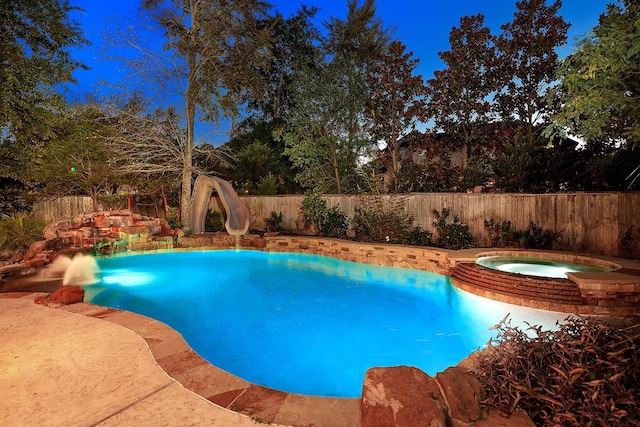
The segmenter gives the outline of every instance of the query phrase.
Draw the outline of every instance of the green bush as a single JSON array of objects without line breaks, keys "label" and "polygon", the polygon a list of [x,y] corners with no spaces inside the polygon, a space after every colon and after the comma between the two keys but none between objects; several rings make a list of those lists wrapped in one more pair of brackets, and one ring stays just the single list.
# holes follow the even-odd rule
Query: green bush
[{"label": "green bush", "polygon": [[283,214],[272,211],[269,218],[265,218],[265,223],[267,231],[274,232],[279,232],[283,231],[282,223],[283,221]]},{"label": "green bush", "polygon": [[545,229],[541,226],[540,226],[531,222],[527,230],[515,232],[514,235],[515,240],[519,242],[520,246],[527,249],[550,249],[555,241],[560,237],[561,233],[555,233]]},{"label": "green bush", "polygon": [[301,205],[301,214],[306,224],[312,228],[316,228],[319,234],[323,237],[327,237],[342,238],[346,237],[346,233],[348,225],[348,220],[345,214],[336,206],[329,208],[326,201],[321,196],[321,191],[317,188],[312,192],[306,193]]},{"label": "green bush", "polygon": [[321,228],[321,235],[324,237],[345,238],[349,222],[345,214],[340,210],[338,206],[333,207],[328,209],[327,213]]},{"label": "green bush", "polygon": [[98,201],[102,206],[105,210],[118,210],[127,208],[127,201],[130,194],[124,194],[118,193],[120,194],[98,195]]},{"label": "green bush", "polygon": [[388,211],[378,208],[372,209],[355,209],[355,213],[351,223],[352,229],[354,230],[357,240],[366,242],[391,243],[405,243],[408,239],[411,229],[412,218],[410,215],[392,211]]},{"label": "green bush", "polygon": [[182,225],[180,217],[180,211],[178,208],[174,207],[168,207],[168,210],[166,214],[166,219],[170,227],[174,229],[178,229],[182,228]]},{"label": "green bush", "polygon": [[433,246],[432,236],[433,234],[432,232],[424,230],[420,227],[416,226],[411,232],[408,237],[407,242],[408,245],[419,246]]},{"label": "green bush", "polygon": [[440,213],[436,208],[431,212],[436,219],[432,223],[435,229],[436,239],[434,242],[436,246],[448,249],[463,249],[473,247],[474,243],[468,225],[460,222],[459,218],[455,214],[450,221],[450,210],[444,207]]},{"label": "green bush", "polygon": [[43,240],[43,230],[46,225],[44,221],[36,218],[30,213],[21,212],[10,215],[3,215],[0,221],[0,248],[7,251],[11,251],[21,253],[25,252],[31,244],[36,241]]},{"label": "green bush", "polygon": [[489,237],[491,247],[498,248],[502,248],[507,246],[511,243],[515,241],[514,233],[511,230],[511,221],[506,220],[501,223],[496,221],[492,218],[489,220],[484,220],[484,227]]},{"label": "green bush", "polygon": [[205,230],[214,232],[219,231],[225,231],[225,220],[223,214],[219,211],[214,211],[208,210],[205,219]]},{"label": "green bush", "polygon": [[640,324],[615,326],[601,319],[570,317],[555,331],[543,331],[539,326],[530,326],[526,332],[511,326],[509,321],[504,321],[497,325],[497,342],[488,349],[479,353],[474,373],[486,390],[486,397],[481,404],[510,415],[517,407],[525,410],[537,426],[640,426],[638,407],[640,400],[640,352]]}]

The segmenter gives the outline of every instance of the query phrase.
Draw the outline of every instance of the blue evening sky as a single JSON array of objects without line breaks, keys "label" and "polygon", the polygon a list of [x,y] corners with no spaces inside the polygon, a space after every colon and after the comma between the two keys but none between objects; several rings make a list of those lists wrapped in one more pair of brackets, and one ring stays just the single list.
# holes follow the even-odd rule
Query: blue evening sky
[{"label": "blue evening sky", "polygon": [[[448,38],[451,28],[459,25],[460,17],[480,13],[485,15],[485,25],[491,28],[492,34],[499,34],[501,25],[512,20],[517,0],[377,0],[377,13],[386,27],[392,28],[394,38],[401,40],[420,62],[417,71],[426,80],[433,77],[433,71],[445,68],[438,56],[438,52],[450,50]],[[92,44],[74,53],[75,58],[80,60],[90,67],[89,71],[78,70],[75,75],[80,84],[71,87],[72,95],[81,99],[83,94],[94,92],[100,81],[116,82],[124,77],[119,64],[104,59],[104,33],[120,26],[133,25],[137,22],[137,9],[140,2],[133,0],[70,0],[72,5],[81,7],[85,11],[74,15]],[[568,44],[559,51],[561,57],[571,53],[576,38],[580,37],[597,25],[599,15],[606,10],[606,4],[613,0],[564,0],[560,13],[571,25],[568,35]],[[318,28],[332,16],[342,19],[346,18],[347,0],[310,0],[306,2],[295,0],[270,0],[271,4],[286,17],[291,16],[304,4],[320,7],[320,11],[316,17]]]}]

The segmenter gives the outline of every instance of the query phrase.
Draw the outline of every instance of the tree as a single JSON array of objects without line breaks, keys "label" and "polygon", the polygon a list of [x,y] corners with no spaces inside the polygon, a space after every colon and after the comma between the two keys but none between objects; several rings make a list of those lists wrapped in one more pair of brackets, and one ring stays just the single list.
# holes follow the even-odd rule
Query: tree
[{"label": "tree", "polygon": [[322,187],[323,191],[342,193],[346,183],[356,181],[356,162],[364,142],[349,140],[348,128],[351,97],[348,91],[344,91],[345,76],[333,62],[314,68],[313,72],[299,71],[296,76],[297,90],[294,94],[295,108],[291,109],[285,117],[285,126],[276,133],[276,137],[283,140],[286,146],[285,153],[292,161],[293,167],[297,170],[296,181],[305,188]]},{"label": "tree", "polygon": [[291,91],[292,77],[295,70],[312,68],[319,60],[319,50],[317,45],[321,38],[320,33],[311,21],[317,13],[318,8],[307,8],[304,4],[297,13],[289,18],[285,18],[278,13],[273,17],[266,20],[263,25],[266,28],[272,28],[272,40],[270,46],[271,55],[267,66],[258,68],[261,76],[265,83],[263,92],[250,99],[249,106],[252,110],[260,115],[262,120],[278,122],[283,112],[287,111],[292,105]]},{"label": "tree", "polygon": [[94,211],[98,211],[98,195],[110,191],[120,180],[120,175],[110,167],[108,141],[113,130],[111,121],[98,104],[82,104],[71,108],[59,117],[58,123],[51,128],[56,137],[51,139],[45,148],[43,155],[34,160],[29,166],[32,170],[31,175],[38,177],[39,181],[46,184],[46,192],[56,195],[83,194],[89,195],[93,199]]},{"label": "tree", "polygon": [[[163,48],[172,55],[166,63],[171,66],[170,73],[181,89],[180,96],[184,104],[184,116],[179,113],[183,110],[175,109],[171,114],[178,114],[185,119],[185,134],[174,140],[173,154],[179,151],[181,159],[181,221],[187,230],[190,225],[190,204],[196,115],[200,111],[202,119],[218,123],[220,119],[226,117],[232,118],[239,116],[239,106],[247,102],[249,93],[258,93],[262,91],[258,68],[265,65],[269,54],[268,49],[271,32],[270,28],[261,28],[259,23],[264,21],[268,5],[259,0],[144,0],[142,4],[144,9],[150,12],[163,31],[167,41]],[[147,146],[153,151],[157,152],[157,147]],[[173,122],[170,116],[167,123]],[[157,59],[153,52],[152,58]]]},{"label": "tree", "polygon": [[[181,123],[182,117],[173,107],[157,108],[149,114],[146,100],[136,93],[131,98],[122,100],[117,97],[110,102],[113,131],[108,140],[111,166],[128,178],[131,184],[136,183],[139,187],[142,176],[150,185],[152,190],[169,181],[180,182],[185,172],[185,158],[189,157],[191,161],[190,170],[205,175],[209,166],[222,164],[226,166],[229,158],[224,155],[225,149],[215,150],[208,144],[199,144],[192,147],[187,155],[186,132]],[[141,185],[138,190],[144,189],[145,184]]]},{"label": "tree", "polygon": [[269,146],[259,141],[258,140],[240,150],[236,155],[236,161],[233,175],[241,188],[250,193],[255,194],[258,187],[261,181],[271,174],[273,177],[278,165],[278,157],[274,155]]},{"label": "tree", "polygon": [[379,19],[375,17],[376,8],[373,0],[366,0],[361,7],[356,0],[349,0],[346,21],[332,17],[325,25],[329,34],[322,40],[320,56],[314,64],[296,70],[292,84],[292,107],[284,119],[284,126],[274,132],[287,144],[286,152],[297,171],[297,180],[304,188],[316,188],[318,183],[324,185],[323,190],[341,193],[357,190],[360,177],[358,170],[358,158],[365,150],[370,148],[370,140],[361,127],[365,103],[369,95],[366,78],[368,67],[376,60],[388,37]]},{"label": "tree", "polygon": [[64,106],[64,99],[57,89],[61,83],[73,82],[72,72],[79,67],[84,67],[81,63],[72,59],[69,50],[87,43],[82,34],[77,23],[69,18],[70,12],[80,9],[71,6],[67,0],[38,0],[8,1],[0,1],[0,88],[0,148],[6,161],[0,169],[0,175],[19,179],[18,174],[34,155],[38,155],[48,138],[53,136],[49,125],[55,121],[56,111]]},{"label": "tree", "polygon": [[493,71],[496,53],[489,27],[484,27],[484,15],[478,14],[473,16],[465,16],[460,19],[460,27],[453,27],[449,36],[451,50],[437,53],[447,68],[434,71],[434,78],[427,81],[429,115],[433,118],[436,126],[452,137],[454,141],[461,141],[466,148],[465,166],[468,159],[480,153],[480,149],[486,142],[484,129],[492,118],[490,98],[498,90]]},{"label": "tree", "polygon": [[[285,144],[281,139],[274,138],[274,131],[283,126],[283,118],[290,109],[294,108],[293,93],[293,80],[295,71],[300,69],[313,70],[315,64],[322,63],[318,44],[321,38],[318,30],[311,21],[317,11],[314,7],[309,9],[303,6],[298,12],[287,19],[279,14],[269,18],[262,26],[273,28],[272,42],[270,47],[271,57],[268,66],[258,68],[264,83],[264,90],[249,101],[248,106],[252,113],[232,129],[232,137],[226,145],[235,155],[234,169],[228,172],[229,180],[247,183],[252,191],[256,190],[258,182],[270,173],[277,182],[278,189],[283,192],[295,192],[300,190],[296,182],[290,159],[284,154]],[[253,144],[259,144],[269,151],[269,164],[260,164],[260,174],[256,177],[256,161],[248,154],[256,148]]]},{"label": "tree", "polygon": [[325,25],[329,33],[324,42],[324,50],[331,58],[337,73],[343,73],[342,77],[344,88],[349,94],[348,98],[349,104],[344,106],[348,109],[347,123],[348,141],[354,144],[356,139],[361,138],[359,134],[363,111],[369,96],[367,88],[367,76],[370,68],[378,59],[389,41],[388,30],[384,28],[381,20],[376,17],[376,8],[374,0],[365,0],[362,6],[358,8],[358,0],[347,0],[348,9],[346,21],[333,17]]},{"label": "tree", "polygon": [[555,122],[551,129],[558,129],[563,133],[567,131],[584,139],[588,143],[608,145],[622,144],[637,148],[640,144],[640,24],[640,6],[636,1],[624,0],[619,4],[609,4],[606,11],[600,17],[598,25],[577,44],[576,50],[563,61],[558,73],[559,85],[555,88],[553,102],[560,105],[560,111],[552,117]]},{"label": "tree", "polygon": [[516,3],[516,10],[512,21],[501,26],[502,32],[496,39],[498,59],[496,74],[502,90],[494,97],[503,122],[512,122],[516,124],[517,132],[524,136],[523,140],[531,141],[531,136],[537,136],[539,127],[537,125],[549,118],[549,106],[545,98],[546,91],[555,80],[555,74],[559,64],[556,48],[566,43],[567,33],[569,26],[558,13],[561,6],[561,0],[554,1],[550,6],[546,6],[546,0],[521,0]]},{"label": "tree", "polygon": [[398,41],[394,41],[380,57],[380,61],[373,66],[369,75],[369,82],[371,89],[371,97],[366,112],[368,129],[376,141],[383,140],[386,144],[386,148],[390,160],[387,165],[387,172],[390,178],[390,190],[396,191],[396,175],[400,168],[400,158],[399,153],[403,136],[414,130],[417,123],[426,119],[425,97],[426,91],[421,75],[412,76],[420,60],[412,58],[412,52],[405,53],[405,45]]}]

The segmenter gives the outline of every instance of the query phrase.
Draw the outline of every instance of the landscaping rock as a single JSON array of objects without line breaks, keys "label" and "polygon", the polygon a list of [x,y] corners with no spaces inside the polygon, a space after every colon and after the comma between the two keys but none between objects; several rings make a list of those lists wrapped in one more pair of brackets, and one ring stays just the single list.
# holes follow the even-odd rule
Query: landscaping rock
[{"label": "landscaping rock", "polygon": [[481,413],[479,401],[481,400],[482,387],[476,377],[465,369],[460,367],[451,367],[436,375],[436,379],[441,388],[444,397],[450,410],[451,417],[468,423],[480,419]]},{"label": "landscaping rock", "polygon": [[398,366],[386,368],[372,368],[367,371],[365,376],[360,407],[361,417],[361,427],[383,427],[387,426],[404,427],[424,426],[437,427],[447,427],[447,409],[436,380],[417,368],[406,366]]},{"label": "landscaping rock", "polygon": [[50,294],[43,296],[39,296],[35,298],[34,303],[44,305],[50,307],[56,307],[62,305],[68,305],[83,302],[85,292],[83,288],[79,286],[63,286]]},{"label": "landscaping rock", "polygon": [[42,240],[44,241],[37,241],[31,244],[24,256],[22,260],[27,261],[34,259],[38,254],[42,253],[45,248],[46,242],[46,241]]}]

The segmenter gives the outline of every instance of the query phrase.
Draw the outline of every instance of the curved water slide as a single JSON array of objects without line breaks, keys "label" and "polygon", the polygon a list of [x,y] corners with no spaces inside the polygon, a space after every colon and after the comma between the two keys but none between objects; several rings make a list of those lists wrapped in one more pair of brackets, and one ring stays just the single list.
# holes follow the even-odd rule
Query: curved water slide
[{"label": "curved water slide", "polygon": [[199,175],[195,182],[191,200],[191,221],[192,233],[197,234],[204,233],[205,229],[205,218],[210,198],[213,190],[216,190],[221,200],[227,215],[226,216],[225,227],[230,235],[245,235],[249,227],[249,212],[243,202],[239,199],[238,195],[229,182],[220,178]]}]

